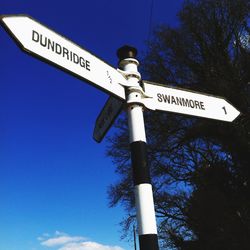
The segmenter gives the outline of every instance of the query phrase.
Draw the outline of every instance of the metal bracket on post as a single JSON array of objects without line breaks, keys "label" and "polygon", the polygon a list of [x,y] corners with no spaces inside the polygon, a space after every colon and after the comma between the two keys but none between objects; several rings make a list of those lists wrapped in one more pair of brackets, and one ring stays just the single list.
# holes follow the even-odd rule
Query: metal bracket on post
[{"label": "metal bracket on post", "polygon": [[[141,81],[141,75],[137,70],[139,63],[136,59],[131,58],[127,58],[120,61],[120,67],[122,67],[126,69],[127,70],[122,70],[118,68],[117,71],[123,75],[128,81],[125,84],[125,82],[120,84],[125,87],[128,94],[127,95],[127,103],[131,104],[136,103],[143,105],[145,107],[147,106],[146,101],[147,98],[153,98],[144,92],[143,88],[140,83]],[[130,81],[130,79],[137,79],[137,81]]]},{"label": "metal bracket on post", "polygon": [[147,108],[147,104],[146,100],[148,100],[148,98],[153,98],[147,95],[146,94],[141,87],[135,87],[131,86],[133,87],[129,87],[127,97],[127,103],[130,104],[140,104]]},{"label": "metal bracket on post", "polygon": [[132,78],[138,80],[138,82],[134,82],[128,81],[125,83],[124,81],[121,85],[125,87],[138,87],[138,83],[141,79],[141,75],[137,70],[139,63],[136,59],[132,58],[124,58],[126,59],[122,59],[119,63],[119,66],[122,68],[118,68],[117,71],[121,74],[128,80]]}]

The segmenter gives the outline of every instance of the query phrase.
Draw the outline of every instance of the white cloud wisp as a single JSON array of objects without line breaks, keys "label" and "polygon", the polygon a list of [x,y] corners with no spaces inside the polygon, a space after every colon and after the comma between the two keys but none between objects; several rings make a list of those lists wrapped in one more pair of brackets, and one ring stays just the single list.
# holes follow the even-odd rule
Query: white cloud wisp
[{"label": "white cloud wisp", "polygon": [[43,237],[38,237],[38,241],[39,240],[41,245],[47,247],[52,248],[50,247],[55,247],[59,248],[56,250],[124,250],[124,249],[118,246],[110,246],[101,244],[96,242],[88,241],[85,237],[79,236],[71,236],[67,234],[62,232],[56,231],[54,237],[48,237],[45,239],[43,234]]}]

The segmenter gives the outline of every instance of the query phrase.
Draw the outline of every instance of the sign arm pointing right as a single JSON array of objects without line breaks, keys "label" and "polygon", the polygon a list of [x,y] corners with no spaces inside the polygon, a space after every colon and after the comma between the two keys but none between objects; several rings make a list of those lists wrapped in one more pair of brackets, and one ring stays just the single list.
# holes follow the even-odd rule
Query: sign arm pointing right
[{"label": "sign arm pointing right", "polygon": [[143,101],[144,105],[149,109],[153,110],[157,110],[171,112],[201,117],[231,122],[237,118],[240,114],[240,112],[226,100],[222,97],[218,97],[202,93],[171,87],[166,86],[151,82],[143,81],[144,90],[146,95],[151,96],[151,98],[145,98]]}]

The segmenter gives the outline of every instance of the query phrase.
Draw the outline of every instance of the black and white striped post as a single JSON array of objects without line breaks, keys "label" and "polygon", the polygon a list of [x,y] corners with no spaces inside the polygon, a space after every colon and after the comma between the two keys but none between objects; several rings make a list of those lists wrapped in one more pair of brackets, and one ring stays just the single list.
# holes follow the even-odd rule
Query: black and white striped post
[{"label": "black and white striped post", "polygon": [[140,74],[137,69],[139,64],[138,60],[135,59],[137,52],[135,48],[128,46],[123,46],[116,52],[120,60],[119,67],[126,76],[128,80],[128,84],[126,96],[127,106],[129,131],[130,141],[131,157],[133,172],[133,176],[135,197],[139,240],[140,250],[159,250],[158,243],[156,221],[154,207],[152,188],[149,170],[147,163],[147,148],[143,112],[142,96],[143,92],[139,82],[141,78]]}]

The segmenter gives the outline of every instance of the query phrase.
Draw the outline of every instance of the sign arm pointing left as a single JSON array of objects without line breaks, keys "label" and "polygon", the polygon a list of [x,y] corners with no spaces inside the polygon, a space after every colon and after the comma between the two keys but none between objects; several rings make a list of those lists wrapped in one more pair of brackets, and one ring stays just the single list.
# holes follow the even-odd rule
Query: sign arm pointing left
[{"label": "sign arm pointing left", "polygon": [[114,122],[120,113],[121,113],[124,103],[120,100],[111,96],[110,96],[106,102],[103,108],[98,116],[96,120],[95,126],[93,134],[93,137],[96,142],[100,143]]},{"label": "sign arm pointing left", "polygon": [[127,81],[124,76],[111,66],[73,42],[38,22],[31,17],[26,15],[4,15],[0,17],[0,23],[21,49],[25,52],[62,70],[76,77],[89,83],[94,86],[119,99],[125,100],[125,91],[122,85],[125,85]]}]

